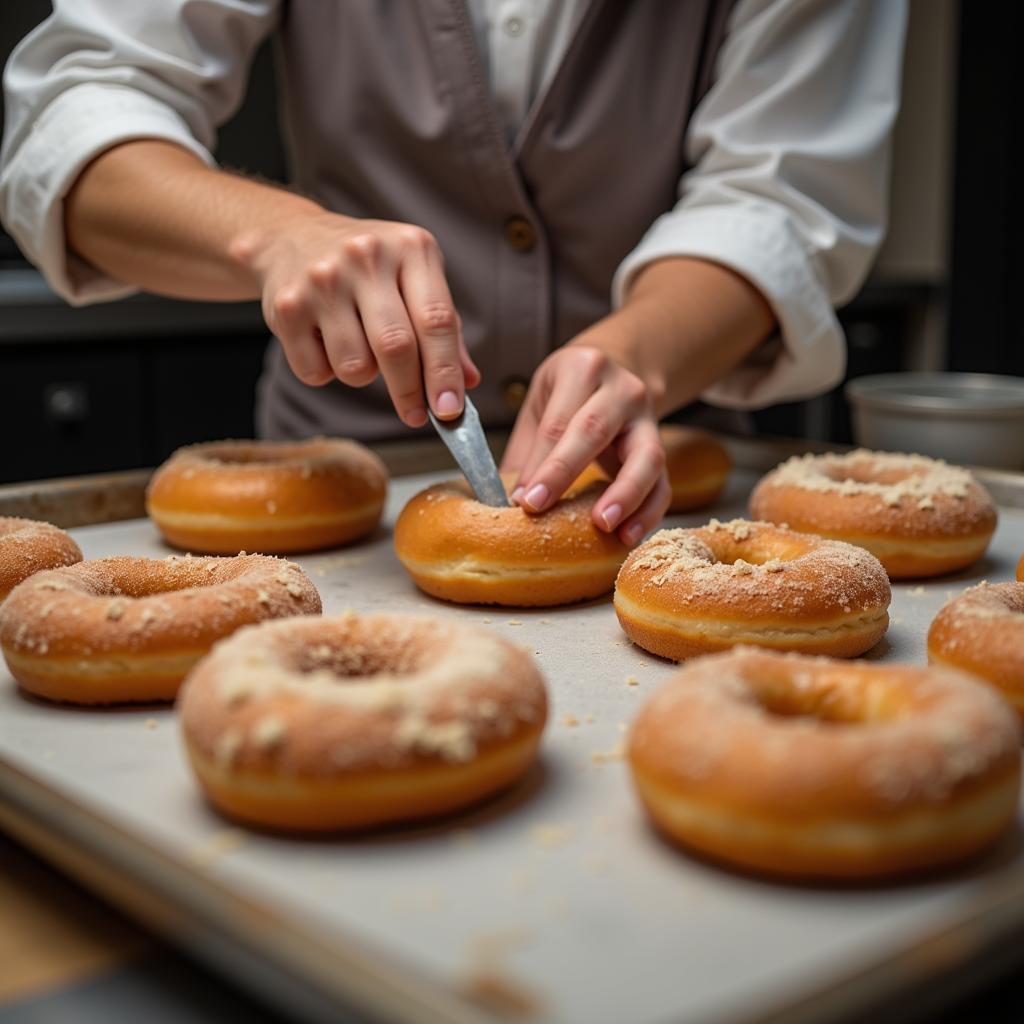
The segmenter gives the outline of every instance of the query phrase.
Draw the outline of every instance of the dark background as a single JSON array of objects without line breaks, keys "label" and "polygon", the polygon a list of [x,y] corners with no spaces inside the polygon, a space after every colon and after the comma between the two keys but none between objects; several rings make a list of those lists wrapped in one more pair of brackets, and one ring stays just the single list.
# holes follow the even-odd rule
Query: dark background
[{"label": "dark background", "polygon": [[[995,31],[989,5],[913,0],[904,106],[897,132],[890,245],[864,290],[841,313],[849,344],[848,377],[904,369],[954,369],[1024,374],[1015,296],[1020,286],[1020,186],[1016,179],[1021,146],[1018,59],[1010,50],[1014,33]],[[2,449],[0,483],[157,464],[179,445],[199,440],[253,434],[253,392],[268,337],[256,304],[197,304],[145,296],[72,310],[53,295],[7,237],[0,233],[0,432],[29,441]],[[283,181],[287,172],[278,134],[272,55],[266,45],[257,56],[245,105],[221,131],[217,155],[223,164]],[[842,442],[851,441],[849,417],[840,387],[826,396],[758,412],[757,425],[762,432]],[[0,60],[50,9],[44,0],[19,0],[0,9]],[[918,202],[918,193],[942,175],[941,208],[929,210]],[[916,253],[918,239],[933,238]]]},{"label": "dark background", "polygon": [[[897,135],[892,248],[860,295],[841,313],[849,344],[849,377],[898,369],[938,368],[1024,374],[1017,296],[1021,289],[1021,93],[1018,21],[996,13],[1001,5],[913,0],[905,115]],[[154,465],[184,442],[252,434],[252,394],[267,338],[256,304],[203,305],[144,296],[117,303],[71,310],[52,294],[0,231],[0,437],[0,482]],[[221,132],[217,157],[227,165],[284,181],[286,168],[277,134],[272,59],[266,46],[257,57],[245,106]],[[166,991],[166,1003],[184,999],[181,1019],[220,1021],[245,1016],[263,1022],[282,1020],[193,966],[168,959],[147,982],[149,990]],[[850,441],[849,417],[840,388],[826,396],[757,413],[758,427],[767,432],[835,441]],[[950,1008],[945,1024],[1024,1021],[1019,983],[1013,979],[968,1004]],[[44,0],[7,0],[0,4],[0,60],[50,9]],[[940,215],[946,224],[923,254],[914,254],[914,238],[934,233],[928,210],[915,201],[936,175],[944,178]],[[935,123],[949,117],[948,136],[935,145]],[[936,34],[948,31],[948,40],[934,50]]]}]

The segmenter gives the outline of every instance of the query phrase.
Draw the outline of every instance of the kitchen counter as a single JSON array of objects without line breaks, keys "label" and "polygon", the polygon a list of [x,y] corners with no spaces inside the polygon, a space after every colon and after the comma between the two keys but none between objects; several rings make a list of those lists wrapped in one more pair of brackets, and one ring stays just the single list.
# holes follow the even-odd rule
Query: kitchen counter
[{"label": "kitchen counter", "polygon": [[[42,966],[34,967],[23,958],[17,962],[17,969],[12,972],[17,978],[16,983],[6,992],[0,991],[0,998],[7,999],[7,1006],[0,1012],[5,1020],[57,1020],[62,1018],[54,1016],[47,1017],[46,1005],[53,1009],[55,999],[59,1000],[65,997],[54,991],[54,985],[73,985],[71,989],[65,989],[65,996],[78,992],[79,1005],[87,1005],[80,1001],[94,999],[97,984],[101,988],[107,986],[107,999],[115,1002],[123,997],[125,986],[134,991],[141,987],[156,995],[157,1002],[174,1002],[160,998],[160,978],[165,977],[168,971],[172,973],[184,971],[187,976],[189,969],[184,961],[177,960],[167,952],[165,947],[136,930],[115,924],[110,927],[89,925],[65,941],[48,939],[46,926],[41,929],[44,941],[34,947],[31,941],[18,942],[17,937],[20,933],[27,934],[30,939],[39,933],[39,929],[34,929],[31,923],[36,920],[47,922],[62,920],[67,924],[70,920],[74,933],[74,922],[89,921],[89,911],[81,910],[82,904],[73,897],[66,897],[66,887],[46,882],[45,878],[51,877],[46,869],[18,867],[18,851],[10,845],[2,851],[15,866],[8,874],[19,879],[14,885],[0,890],[0,913],[13,906],[11,913],[3,913],[4,926],[0,926],[0,950],[7,946],[18,944],[31,962],[30,951],[34,948],[38,949],[37,958]],[[53,518],[60,518],[66,526],[94,520],[97,514],[95,507],[86,508],[82,498],[90,491],[80,482],[66,482],[27,488],[0,489],[0,512],[17,512],[41,515],[45,514]],[[737,884],[713,872],[706,877],[698,871],[704,881],[699,884],[708,890],[708,899],[714,902],[714,889],[724,882],[730,900],[743,902],[753,899],[753,905],[763,908],[757,912],[771,914],[773,905],[783,906],[789,898],[784,892],[763,890],[758,887],[752,888],[741,883]],[[891,899],[903,900],[905,895],[894,891],[891,896],[875,893],[862,895],[853,903],[845,902],[849,913],[854,913],[867,925],[871,923],[872,907],[877,907],[879,914],[889,914],[888,904]],[[133,543],[146,545],[150,542],[142,542],[144,523],[137,526],[126,524],[125,530],[101,529],[98,533],[92,530],[86,532],[92,539],[92,544],[99,552],[106,545],[133,537],[137,538]],[[734,454],[746,458],[749,466],[752,456],[759,458],[762,465],[753,468],[761,469],[773,464],[785,451],[780,446],[767,446],[762,442],[743,442],[734,446]],[[405,453],[391,451],[388,455],[394,473],[400,473],[404,457],[406,469],[411,466],[420,472],[430,468],[426,463],[429,451],[422,446],[407,446]],[[964,957],[964,948],[950,945],[928,946],[923,954],[931,970],[936,968],[935,957],[947,957],[948,974]],[[912,632],[906,628],[894,631],[888,653],[898,655],[901,649],[915,657],[916,646],[919,639],[916,626]],[[124,502],[112,501],[104,516],[115,520],[126,516],[137,515],[137,506],[132,506],[130,498],[133,486],[130,482],[121,480]],[[339,849],[338,853],[351,862],[352,879],[357,880],[365,874],[362,884],[375,884],[372,873],[366,874],[359,865],[362,858],[355,849]],[[559,755],[555,747],[554,763],[557,770],[553,788],[554,799],[558,799],[558,790],[565,787],[567,778],[564,773],[569,767]],[[794,907],[802,903],[804,908],[797,913],[803,915],[817,905],[821,904],[814,914],[827,910],[828,896],[821,898],[812,895],[805,899],[798,900]],[[914,604],[923,605],[922,596],[911,592],[902,596],[904,610],[908,618],[913,611],[919,618],[925,609],[914,609]],[[687,879],[689,868],[672,860],[667,866],[671,876],[676,870],[684,872],[677,876],[674,885],[682,884],[685,891],[696,878]],[[58,717],[63,718],[63,724],[54,717],[54,730],[49,734],[54,736],[71,735],[67,730],[73,728],[72,715],[65,714]],[[440,863],[429,850],[438,845],[436,840],[424,840],[421,845],[426,849],[428,860],[423,863],[431,865],[428,870],[440,873]],[[930,615],[932,602],[941,602],[944,581],[936,581],[929,585],[928,610]],[[205,975],[196,968],[195,980],[186,982],[183,989],[194,987],[198,990],[211,990],[209,983],[201,980]],[[495,836],[487,836],[485,828],[481,823],[480,832],[480,843],[487,843],[487,856],[500,852],[501,842],[496,849],[491,841]],[[524,627],[521,631],[525,639],[527,633],[535,632],[539,628],[543,632],[543,620],[537,620],[531,628],[525,628],[523,622],[510,621],[506,625]],[[998,492],[1001,487],[1010,488],[1014,482],[1009,479],[1001,479],[998,475],[986,481]],[[319,856],[314,849],[304,849],[301,857],[309,870]],[[396,866],[406,854],[392,843],[386,859],[394,861]],[[53,912],[53,894],[55,890],[58,894],[57,904],[70,908],[70,913],[66,916]],[[65,965],[62,971],[54,969],[46,958],[55,952]],[[491,832],[508,833],[508,838],[512,841],[515,829],[511,832],[502,824],[494,823],[493,827],[489,826]],[[660,853],[650,867],[656,867],[657,874],[662,875],[667,868]],[[226,994],[229,1006],[242,997],[234,995],[232,989],[212,986]],[[698,917],[715,908],[699,903],[691,907],[691,913],[695,911]],[[112,721],[108,724],[120,735],[127,726],[127,718],[119,723]],[[617,781],[610,792],[612,809],[618,808]],[[273,851],[267,848],[260,871],[264,876],[270,863],[267,859]],[[961,588],[968,580],[958,579],[945,582],[946,587]],[[607,657],[621,660],[630,655],[625,651],[614,655],[610,647]],[[31,725],[32,717],[44,722],[38,709],[26,718],[26,724]],[[736,500],[743,496],[738,492],[733,494],[728,511],[733,513]],[[318,585],[328,587],[328,594],[337,584],[331,583],[329,571],[328,578]],[[82,948],[82,931],[86,931],[93,944],[85,942],[86,949]],[[47,839],[36,835],[40,848],[46,849]],[[570,931],[577,926],[570,922],[557,927]],[[578,790],[582,783],[569,779],[570,788]],[[633,877],[627,870],[621,880],[628,884]],[[13,958],[3,957],[0,962],[9,965],[15,963]],[[135,485],[136,499],[141,490],[141,477]],[[469,861],[475,856],[462,851],[459,855]],[[14,934],[5,936],[3,929],[11,925]],[[923,1006],[921,999],[915,998],[913,1002],[915,1009]],[[112,494],[118,492],[116,487],[104,489],[104,493]],[[460,614],[479,614],[471,609],[460,610]],[[32,1012],[37,1016],[8,1016],[8,1014],[23,1014]],[[402,601],[410,603],[414,595],[402,596]],[[61,759],[64,755],[60,740],[54,740],[55,745],[61,748]],[[133,729],[129,728],[132,742],[137,744]],[[603,610],[591,608],[590,617]],[[643,895],[640,889],[634,889],[633,896]],[[59,851],[51,846],[49,852],[55,856]],[[625,810],[627,817],[631,814],[624,804],[619,810]],[[505,615],[499,611],[495,615],[504,621]],[[563,700],[569,692],[563,689],[560,696]],[[987,1015],[985,1020],[997,1020],[1000,1018]],[[582,881],[580,887],[581,895],[587,883]],[[611,716],[615,711],[609,703],[608,712]],[[980,978],[975,970],[973,979],[976,983]],[[381,600],[394,600],[382,593]],[[583,792],[577,792],[573,800],[577,801]],[[32,841],[33,837],[22,832],[23,837]],[[70,759],[75,753],[68,748],[67,753]],[[808,446],[802,443],[797,446],[802,450]],[[156,1019],[175,1020],[171,1016]],[[553,636],[551,642],[557,646],[558,642]],[[257,877],[250,872],[250,882]],[[377,937],[384,937],[387,927]],[[682,894],[676,893],[672,899],[677,899]],[[575,698],[578,702],[582,697],[577,693]],[[594,694],[600,700],[605,699],[599,694]],[[193,1019],[208,1019],[196,1015]],[[329,568],[325,562],[323,567],[326,572]],[[87,1019],[76,1015],[75,1020]],[[617,836],[615,846],[621,845]],[[8,712],[17,710],[8,706]],[[161,729],[156,735],[165,735]],[[143,985],[140,979],[149,979]],[[936,888],[935,895],[942,895]],[[39,900],[34,899],[36,895],[42,896]],[[636,842],[627,836],[630,843]],[[937,991],[937,986],[932,986],[933,991]],[[951,1021],[957,1018],[942,1018]],[[524,614],[522,620],[530,618]],[[553,664],[559,664],[557,657]],[[736,911],[741,908],[737,902]],[[23,922],[29,922],[27,929]],[[11,1004],[12,999],[20,1001]],[[109,1016],[105,1019],[119,1019]],[[539,659],[544,665],[544,657]],[[414,931],[422,926],[418,924]],[[101,985],[101,979],[107,979]],[[567,618],[566,625],[571,625]],[[24,884],[19,880],[24,877]],[[658,666],[647,666],[652,669]]]}]

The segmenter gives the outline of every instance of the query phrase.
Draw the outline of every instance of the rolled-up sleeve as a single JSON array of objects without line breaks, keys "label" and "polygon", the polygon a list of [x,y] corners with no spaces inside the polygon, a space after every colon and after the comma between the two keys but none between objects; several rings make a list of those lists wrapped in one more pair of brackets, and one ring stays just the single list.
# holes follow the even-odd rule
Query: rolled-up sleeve
[{"label": "rolled-up sleeve", "polygon": [[774,310],[779,333],[756,350],[750,358],[707,390],[702,398],[721,407],[754,408],[820,393],[839,383],[845,368],[845,342],[834,310],[860,288],[883,237],[887,210],[890,134],[897,111],[907,10],[905,0],[741,0],[733,13],[712,86],[696,110],[685,140],[690,169],[681,179],[678,205],[658,219],[620,266],[613,281],[613,302],[620,306],[636,273],[650,262],[675,255],[704,258],[730,268],[756,286]]},{"label": "rolled-up sleeve", "polygon": [[74,305],[121,297],[136,290],[109,278],[68,250],[64,230],[64,198],[85,166],[110,146],[135,139],[161,139],[181,145],[212,165],[217,127],[230,117],[241,101],[253,53],[275,24],[279,0],[133,0],[56,0],[53,14],[16,47],[4,72],[5,130],[0,160],[0,219],[27,257],[40,268],[52,288]]}]

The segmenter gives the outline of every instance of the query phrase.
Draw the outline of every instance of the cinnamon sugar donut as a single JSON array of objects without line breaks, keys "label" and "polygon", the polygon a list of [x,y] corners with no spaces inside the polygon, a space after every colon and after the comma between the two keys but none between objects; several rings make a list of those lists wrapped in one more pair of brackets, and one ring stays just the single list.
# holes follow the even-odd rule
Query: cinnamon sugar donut
[{"label": "cinnamon sugar donut", "polygon": [[547,512],[527,515],[520,507],[497,508],[477,503],[464,479],[434,485],[414,496],[403,509],[395,526],[394,541],[396,554],[417,585],[428,594],[453,602],[523,606],[552,606],[597,597],[609,591],[628,548],[615,535],[599,530],[592,521],[592,508],[608,483],[595,480],[581,487],[574,486]]},{"label": "cinnamon sugar donut", "polygon": [[0,606],[17,584],[30,576],[40,571],[73,564],[82,560],[82,552],[72,538],[62,530],[46,522],[14,517],[0,517]]},{"label": "cinnamon sugar donut", "polygon": [[801,878],[867,878],[916,871],[958,861],[987,847],[1016,819],[1020,778],[1020,730],[1012,710],[994,692],[957,672],[740,650],[691,662],[656,692],[632,725],[627,754],[638,796],[656,825],[672,841],[722,862],[765,873]]},{"label": "cinnamon sugar donut", "polygon": [[199,444],[180,449],[156,471],[147,489],[147,511],[168,543],[183,550],[219,554],[253,551],[268,554],[292,553],[337,546],[366,535],[378,525],[386,496],[387,470],[375,454],[355,441],[320,438],[304,442],[226,441]]},{"label": "cinnamon sugar donut", "polygon": [[467,806],[521,779],[534,760],[546,718],[547,704],[543,679],[529,654],[490,631],[442,620],[377,614],[362,617],[351,614],[320,620],[291,620],[245,629],[221,644],[188,675],[179,699],[180,718],[189,757],[203,791],[221,811],[240,821],[282,829],[323,830],[362,828],[443,814]]},{"label": "cinnamon sugar donut", "polygon": [[984,554],[996,526],[997,512],[991,497],[967,470],[922,456],[859,450],[844,454],[805,455],[791,458],[761,480],[749,501],[752,517],[860,545],[873,553],[881,561],[892,579],[924,577],[950,573],[973,563]]},{"label": "cinnamon sugar donut", "polygon": [[251,555],[228,558],[171,557],[164,560],[128,557],[105,558],[37,574],[15,588],[5,604],[0,625],[0,646],[12,675],[26,691],[50,700],[81,704],[103,704],[173,699],[186,672],[219,639],[247,624],[284,616],[320,614],[321,604],[314,585],[297,565],[271,557]]},{"label": "cinnamon sugar donut", "polygon": [[927,645],[929,662],[966,671],[996,686],[1024,718],[1024,583],[1010,582],[992,585],[982,583],[967,590],[944,605],[930,626]]},{"label": "cinnamon sugar donut", "polygon": [[713,520],[704,528],[662,530],[633,551],[623,565],[616,582],[614,606],[622,628],[634,643],[659,656],[679,660],[743,644],[852,658],[872,647],[886,631],[891,590],[883,567],[869,552],[855,546],[762,523],[739,520],[723,523]]},{"label": "cinnamon sugar donut", "polygon": [[671,512],[687,511],[703,507],[715,501],[724,488],[733,464],[725,448],[713,435],[700,429],[672,424],[664,424],[658,429],[666,457],[666,469],[672,490]]}]

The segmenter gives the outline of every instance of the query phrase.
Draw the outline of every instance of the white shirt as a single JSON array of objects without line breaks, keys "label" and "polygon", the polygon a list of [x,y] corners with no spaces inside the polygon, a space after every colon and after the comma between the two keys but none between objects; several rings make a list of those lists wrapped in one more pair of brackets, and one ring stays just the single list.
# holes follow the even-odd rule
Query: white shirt
[{"label": "white shirt", "polygon": [[[846,347],[833,307],[848,300],[860,286],[884,235],[890,134],[897,108],[907,0],[740,0],[733,10],[711,88],[695,112],[683,144],[692,167],[680,180],[677,205],[658,219],[615,272],[612,305],[622,304],[634,275],[652,260],[680,254],[728,266],[756,286],[774,309],[780,334],[705,392],[704,400],[727,407],[753,408],[821,393],[842,380]],[[55,0],[53,14],[17,47],[5,71],[6,129],[0,156],[0,219],[56,291],[74,305],[121,297],[135,289],[112,280],[68,251],[63,228],[63,199],[88,161],[113,145],[136,138],[159,138],[178,143],[212,164],[217,127],[231,116],[243,97],[250,58],[278,21],[279,0],[206,0],[205,32],[182,31],[181,11],[190,0],[133,0],[127,17],[125,0]],[[469,8],[500,116],[512,136],[559,63],[586,0],[469,0]]]}]

